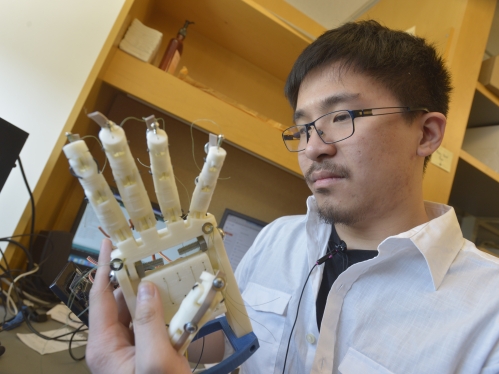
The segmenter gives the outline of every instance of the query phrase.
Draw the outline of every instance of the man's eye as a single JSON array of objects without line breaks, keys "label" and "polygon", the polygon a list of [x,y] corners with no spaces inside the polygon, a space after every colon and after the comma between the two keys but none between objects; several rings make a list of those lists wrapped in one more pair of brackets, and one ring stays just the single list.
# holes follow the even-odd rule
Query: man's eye
[{"label": "man's eye", "polygon": [[333,119],[333,122],[344,122],[350,120],[350,117],[348,113],[339,113],[341,114],[336,114]]}]

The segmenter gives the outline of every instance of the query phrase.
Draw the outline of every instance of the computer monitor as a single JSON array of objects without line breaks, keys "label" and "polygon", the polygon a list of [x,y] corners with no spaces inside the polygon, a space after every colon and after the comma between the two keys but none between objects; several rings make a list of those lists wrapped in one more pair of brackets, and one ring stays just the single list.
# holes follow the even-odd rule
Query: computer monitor
[{"label": "computer monitor", "polygon": [[[100,250],[101,243],[105,236],[99,228],[101,224],[87,198],[84,198],[71,230],[74,235],[72,246],[68,260],[85,267],[93,267],[92,263],[87,260],[89,256],[97,260]],[[151,203],[157,222],[156,226],[158,230],[166,227],[165,223],[163,219],[158,204]],[[130,218],[125,208],[121,198],[117,190],[113,188],[113,193],[119,204],[127,220]],[[134,237],[138,239],[140,235],[137,231],[132,230]]]},{"label": "computer monitor", "polygon": [[224,244],[229,260],[234,271],[244,255],[251,246],[259,232],[267,225],[267,223],[229,209],[226,209],[220,222],[220,226],[225,233]]},{"label": "computer monitor", "polygon": [[15,163],[26,141],[29,134],[1,118],[0,119],[0,191],[1,191],[12,169],[15,165]]}]

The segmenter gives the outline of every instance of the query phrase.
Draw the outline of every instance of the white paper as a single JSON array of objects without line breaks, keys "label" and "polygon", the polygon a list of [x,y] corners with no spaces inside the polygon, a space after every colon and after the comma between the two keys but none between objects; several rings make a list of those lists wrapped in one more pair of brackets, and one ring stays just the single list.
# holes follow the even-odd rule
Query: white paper
[{"label": "white paper", "polygon": [[[64,304],[58,304],[47,312],[47,316],[48,315],[54,320],[69,326],[76,328],[80,327],[82,323],[77,316]],[[71,314],[71,320],[69,317]],[[81,322],[73,322],[75,321],[79,321]]]},{"label": "white paper", "polygon": [[[47,340],[40,337],[33,333],[27,334],[18,334],[17,335],[21,341],[29,347],[42,355],[68,350],[71,334],[61,338],[62,339],[67,339],[67,342],[52,340]],[[42,332],[42,334],[50,337],[55,337],[67,333],[71,333],[74,329],[65,326],[55,330],[53,330]],[[77,333],[73,339],[72,348],[75,348],[86,344],[86,342],[74,341],[76,340],[87,339],[87,334],[83,332],[81,333]]]},{"label": "white paper", "polygon": [[223,228],[225,233],[224,244],[229,260],[234,271],[244,255],[251,246],[259,232],[261,231],[262,227],[256,224],[239,217],[232,215],[228,215]]}]

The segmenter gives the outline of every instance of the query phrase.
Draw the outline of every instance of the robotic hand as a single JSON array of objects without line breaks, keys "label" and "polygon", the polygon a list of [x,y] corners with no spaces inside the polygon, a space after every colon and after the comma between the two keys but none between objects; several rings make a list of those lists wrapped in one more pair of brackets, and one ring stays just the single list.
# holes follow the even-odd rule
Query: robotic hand
[{"label": "robotic hand", "polygon": [[[167,134],[161,129],[153,116],[145,118],[147,126],[147,142],[151,165],[151,170],[159,205],[167,227],[157,230],[155,216],[141,178],[129,148],[124,130],[97,111],[88,115],[102,127],[99,134],[122,199],[135,230],[139,231],[140,239],[136,239],[111,190],[97,166],[84,141],[77,135],[68,134],[69,143],[63,149],[73,173],[79,180],[104,229],[108,233],[116,247],[111,256],[111,279],[120,285],[133,320],[138,286],[142,280],[153,282],[159,289],[164,310],[164,317],[171,341],[176,350],[183,353],[191,341],[218,330],[222,329],[235,350],[233,355],[205,373],[228,373],[248,359],[259,347],[250,322],[223,244],[222,235],[213,216],[207,212],[226,153],[221,146],[224,137],[211,134],[209,142],[205,147],[207,157],[196,183],[188,215],[185,219],[181,217],[181,209],[169,153]],[[224,312],[226,317],[213,319]]]}]

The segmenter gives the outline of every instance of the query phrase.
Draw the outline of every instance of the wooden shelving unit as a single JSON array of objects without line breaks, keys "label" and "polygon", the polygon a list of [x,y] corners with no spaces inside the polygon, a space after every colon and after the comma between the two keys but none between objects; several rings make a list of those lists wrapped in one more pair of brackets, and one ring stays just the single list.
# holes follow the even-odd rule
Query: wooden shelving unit
[{"label": "wooden shelving unit", "polygon": [[[459,159],[449,203],[466,213],[478,217],[499,217],[499,173],[491,168],[469,153],[461,149],[459,155]],[[479,81],[477,83],[475,95],[470,113],[469,123],[468,128],[473,127],[499,124],[499,98],[492,93],[484,86]]]},{"label": "wooden shelving unit", "polygon": [[499,98],[487,89],[484,85],[479,82],[477,82],[476,90],[472,106],[468,123],[468,128],[479,126],[499,124]]},{"label": "wooden shelving unit", "polygon": [[232,0],[203,0],[201,5],[200,0],[163,0],[155,2],[155,13],[169,15],[180,22],[187,19],[196,21],[192,30],[214,41],[221,46],[281,80],[285,80],[297,56],[312,40],[287,24],[257,3],[251,0],[236,1]]},{"label": "wooden shelving unit", "polygon": [[296,155],[285,150],[280,135],[281,131],[233,106],[165,72],[150,64],[145,63],[123,52],[118,50],[103,77],[104,81],[112,86],[164,111],[188,124],[200,119],[207,118],[217,122],[220,128],[208,121],[202,121],[196,122],[195,126],[209,132],[218,133],[221,129],[228,142],[252,153],[294,173],[300,175],[300,171],[297,161]]}]

